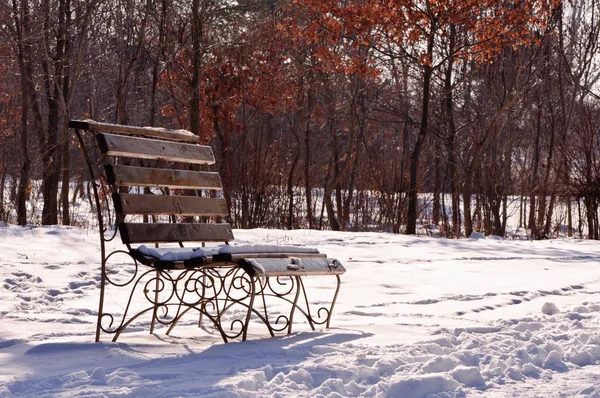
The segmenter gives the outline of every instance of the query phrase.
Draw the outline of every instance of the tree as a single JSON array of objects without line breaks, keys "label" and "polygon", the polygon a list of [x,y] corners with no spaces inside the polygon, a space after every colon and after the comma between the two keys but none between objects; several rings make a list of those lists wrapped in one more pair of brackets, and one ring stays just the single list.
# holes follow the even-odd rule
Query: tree
[{"label": "tree", "polygon": [[[411,0],[392,2],[380,0],[363,3],[337,3],[333,5],[328,0],[298,0],[297,3],[306,8],[315,21],[308,32],[323,41],[322,36],[342,37],[353,42],[358,46],[368,46],[392,59],[407,58],[421,68],[421,116],[410,159],[410,177],[408,195],[407,234],[415,234],[418,210],[417,198],[420,158],[429,128],[429,114],[432,80],[436,71],[452,57],[468,57],[481,62],[488,61],[506,46],[516,47],[529,43],[529,39],[536,31],[544,28],[551,13],[557,2],[552,0],[526,0],[516,5],[512,2],[501,0],[485,2],[458,0],[451,1]],[[464,28],[467,34],[467,39],[450,54],[441,59],[435,48],[451,27]],[[393,45],[385,45],[389,40]]]},{"label": "tree", "polygon": [[28,143],[29,137],[29,131],[28,127],[30,103],[33,89],[32,55],[31,44],[32,39],[31,12],[29,6],[28,1],[24,0],[20,2],[12,0],[12,23],[4,26],[13,42],[17,58],[20,75],[21,103],[21,121],[20,144],[21,148],[22,164],[16,205],[17,209],[17,223],[24,226],[27,222],[27,214],[26,201],[29,189],[31,162]]}]

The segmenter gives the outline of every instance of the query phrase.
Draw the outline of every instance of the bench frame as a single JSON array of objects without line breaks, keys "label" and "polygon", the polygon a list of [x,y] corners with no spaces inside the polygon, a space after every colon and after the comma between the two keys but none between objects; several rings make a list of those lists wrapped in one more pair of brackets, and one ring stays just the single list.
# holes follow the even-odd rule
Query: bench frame
[{"label": "bench frame", "polygon": [[[150,224],[126,224],[124,214],[130,206],[148,217],[166,213],[157,207],[176,205],[180,215],[202,202],[202,215],[208,217],[228,215],[227,208],[222,209],[222,204],[192,197],[159,195],[143,206],[136,203],[136,195],[119,193],[120,184],[142,187],[156,186],[153,181],[138,175],[155,173],[157,169],[144,169],[128,166],[108,165],[107,157],[130,156],[130,148],[135,148],[137,159],[156,159],[160,161],[210,164],[215,162],[211,148],[197,145],[197,137],[188,132],[107,124],[90,121],[70,121],[70,127],[74,129],[84,155],[90,177],[100,233],[101,269],[100,292],[95,341],[99,342],[102,332],[113,336],[112,341],[117,341],[123,331],[144,314],[151,313],[150,334],[158,324],[167,327],[167,336],[188,312],[198,313],[198,326],[202,326],[205,318],[214,327],[225,342],[238,338],[246,340],[251,319],[263,323],[272,337],[278,332],[291,333],[296,311],[304,317],[313,331],[316,325],[329,326],[341,284],[340,275],[346,271],[337,260],[328,258],[323,254],[295,253],[246,253],[227,255],[219,254],[193,261],[165,263],[150,260],[131,247],[131,233],[137,241],[157,244],[170,239],[182,247],[187,233],[202,237],[201,242],[222,242],[226,244],[234,237],[228,224],[161,224],[157,234],[152,233]],[[335,290],[330,305],[312,309],[302,277],[310,275],[335,275]],[[169,168],[171,175],[166,176],[171,180],[195,178],[192,189],[219,189],[221,184],[218,175],[202,172],[198,174]],[[106,311],[106,289],[112,287],[129,290],[128,301],[119,305],[123,313]],[[123,275],[122,270],[113,271],[108,264],[118,256],[128,256],[132,270],[123,282],[115,278]],[[120,249],[109,251],[110,242],[116,239],[118,230],[129,251]],[[270,304],[273,300],[289,305],[289,312],[272,314]],[[96,144],[87,145],[83,131],[93,131]],[[257,270],[253,265],[264,261],[274,264],[269,270]],[[302,261],[315,263],[318,269],[304,270]],[[300,263],[299,270],[289,270],[289,263]],[[144,308],[133,310],[134,302]],[[168,214],[169,220],[175,221],[175,214]],[[107,196],[112,196],[113,204],[111,208]],[[177,186],[186,186],[180,180]],[[165,175],[167,169],[158,170]]]}]

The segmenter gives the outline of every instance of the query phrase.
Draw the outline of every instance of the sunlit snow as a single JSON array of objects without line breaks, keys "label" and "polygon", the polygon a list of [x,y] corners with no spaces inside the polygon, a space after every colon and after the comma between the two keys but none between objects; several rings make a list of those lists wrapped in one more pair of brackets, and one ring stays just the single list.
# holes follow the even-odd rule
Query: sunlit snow
[{"label": "sunlit snow", "polygon": [[[212,396],[217,397],[351,396],[380,397],[518,397],[600,396],[600,246],[598,242],[572,239],[539,241],[492,239],[451,240],[380,233],[358,233],[322,231],[236,230],[236,244],[303,244],[339,259],[347,267],[330,329],[313,332],[300,319],[293,334],[269,338],[265,328],[251,327],[249,341],[224,344],[211,328],[197,328],[193,320],[180,324],[169,337],[160,328],[153,336],[142,330],[122,334],[118,343],[110,343],[106,335],[101,343],[93,343],[99,290],[99,248],[97,232],[71,227],[22,228],[3,224],[0,233],[0,397],[147,396],[176,397]],[[313,301],[329,300],[333,280],[326,277],[307,278]]]}]

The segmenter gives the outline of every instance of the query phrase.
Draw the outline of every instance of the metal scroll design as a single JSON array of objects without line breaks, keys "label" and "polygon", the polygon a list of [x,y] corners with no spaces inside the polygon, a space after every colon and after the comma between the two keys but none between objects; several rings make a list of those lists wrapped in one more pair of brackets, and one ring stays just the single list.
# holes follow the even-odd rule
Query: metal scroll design
[{"label": "metal scroll design", "polygon": [[[261,319],[272,335],[276,332],[284,332],[291,333],[295,315],[297,312],[304,316],[312,330],[315,331],[315,325],[324,325],[329,328],[332,315],[339,291],[341,282],[339,275],[335,275],[336,281],[336,289],[330,305],[314,305],[310,303],[306,289],[301,276],[287,276],[267,277],[263,279],[259,277],[254,277],[255,290],[260,302],[252,308],[253,312],[262,314]],[[280,311],[276,313],[271,310],[276,302],[288,307],[286,312]]]},{"label": "metal scroll design", "polygon": [[340,284],[340,277],[336,276],[336,290],[330,305],[311,305],[302,278],[298,276],[272,277],[263,279],[251,276],[234,264],[213,265],[184,270],[164,270],[141,266],[126,251],[114,251],[107,258],[107,262],[118,254],[129,256],[131,264],[125,271],[125,265],[121,263],[112,269],[106,265],[103,277],[108,291],[112,288],[129,290],[127,300],[114,311],[106,311],[99,315],[99,328],[104,333],[113,335],[112,341],[116,341],[125,329],[147,329],[150,321],[150,333],[154,332],[155,327],[166,327],[168,336],[178,324],[196,325],[210,332],[210,327],[226,342],[236,339],[245,340],[252,321],[265,325],[271,337],[278,333],[291,333],[295,315],[305,318],[313,331],[316,325],[329,325]]},{"label": "metal scroll design", "polygon": [[[251,305],[254,295],[251,277],[242,269],[233,264],[229,265],[201,267],[193,270],[183,271],[177,283],[182,287],[175,290],[180,304],[176,315],[167,332],[168,335],[184,315],[191,311],[199,313],[198,326],[203,326],[205,316],[219,333],[225,342],[238,338],[245,340],[249,315],[252,311]],[[258,312],[256,316],[263,317]]]},{"label": "metal scroll design", "polygon": [[[150,334],[158,326],[167,327],[166,335],[170,333],[184,318],[193,320],[194,325],[212,327],[224,342],[235,339],[245,340],[250,313],[267,325],[267,320],[263,315],[252,308],[255,293],[252,278],[242,269],[233,264],[227,264],[219,266],[207,266],[186,270],[164,270],[139,266],[135,259],[130,256],[132,265],[125,271],[125,264],[118,264],[118,271],[111,271],[107,265],[103,276],[107,294],[112,288],[129,290],[126,302],[110,306],[117,309],[109,311],[105,309],[99,316],[99,329],[104,333],[113,335],[112,341],[116,341],[125,329],[147,329],[150,320]],[[107,260],[117,254],[129,254],[123,251],[115,251],[108,256]],[[120,275],[124,280],[115,279],[115,274]]]}]

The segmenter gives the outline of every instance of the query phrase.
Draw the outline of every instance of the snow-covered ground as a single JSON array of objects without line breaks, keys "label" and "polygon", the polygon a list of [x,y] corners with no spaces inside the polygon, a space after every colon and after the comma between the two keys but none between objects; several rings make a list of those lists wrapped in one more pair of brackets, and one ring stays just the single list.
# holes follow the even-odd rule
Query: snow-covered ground
[{"label": "snow-covered ground", "polygon": [[[154,336],[140,331],[123,334],[118,343],[93,343],[99,287],[99,249],[97,232],[70,227],[19,228],[0,224],[0,397],[145,396],[178,397],[212,396],[217,397],[353,396],[402,397],[531,397],[600,396],[600,243],[578,240],[520,241],[493,239],[450,240],[379,233],[347,233],[314,231],[236,230],[237,243],[300,244],[317,247],[347,266],[330,330],[311,331],[307,324],[298,324],[293,335],[269,338],[264,329],[253,329],[249,341],[224,344],[215,332],[194,327],[192,322],[178,326],[169,337],[160,328]],[[328,300],[332,290],[322,289],[331,279],[313,277],[316,288],[311,291],[313,301]]]}]

